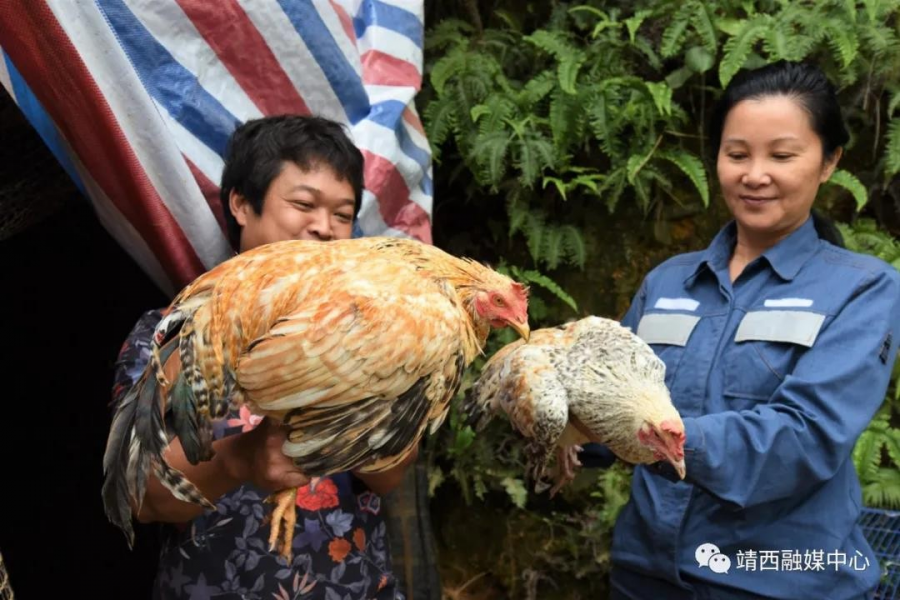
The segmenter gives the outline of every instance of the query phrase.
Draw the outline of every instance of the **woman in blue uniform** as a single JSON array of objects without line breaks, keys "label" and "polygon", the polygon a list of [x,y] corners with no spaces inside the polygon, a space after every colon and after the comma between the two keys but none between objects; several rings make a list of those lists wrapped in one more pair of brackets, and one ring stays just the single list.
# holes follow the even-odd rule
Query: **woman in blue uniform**
[{"label": "woman in blue uniform", "polygon": [[818,188],[833,173],[848,137],[833,87],[816,67],[782,62],[737,76],[722,96],[711,133],[717,149],[717,171],[724,199],[734,218],[703,251],[673,257],[647,275],[623,322],[647,342],[667,365],[666,382],[685,423],[686,480],[681,481],[661,465],[635,468],[630,500],[614,528],[611,581],[614,598],[664,599],[713,598],[853,599],[870,597],[880,575],[878,562],[857,525],[861,502],[860,485],[850,456],[855,443],[883,402],[900,336],[900,275],[887,263],[843,249],[823,221],[811,212]]}]

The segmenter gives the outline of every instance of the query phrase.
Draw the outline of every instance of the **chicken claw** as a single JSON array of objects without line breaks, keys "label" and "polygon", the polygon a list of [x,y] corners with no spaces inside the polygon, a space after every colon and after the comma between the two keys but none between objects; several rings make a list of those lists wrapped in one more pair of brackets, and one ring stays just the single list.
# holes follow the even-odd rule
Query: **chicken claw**
[{"label": "chicken claw", "polygon": [[578,445],[570,445],[563,448],[557,448],[557,469],[556,482],[550,491],[551,499],[564,486],[575,479],[576,469],[582,465],[578,459],[578,453],[582,451],[582,447]]},{"label": "chicken claw", "polygon": [[274,551],[277,539],[281,538],[281,545],[280,554],[290,563],[292,556],[292,545],[297,518],[296,513],[296,501],[298,488],[290,488],[274,494],[265,499],[265,502],[275,504],[271,517],[269,541],[269,552]]}]

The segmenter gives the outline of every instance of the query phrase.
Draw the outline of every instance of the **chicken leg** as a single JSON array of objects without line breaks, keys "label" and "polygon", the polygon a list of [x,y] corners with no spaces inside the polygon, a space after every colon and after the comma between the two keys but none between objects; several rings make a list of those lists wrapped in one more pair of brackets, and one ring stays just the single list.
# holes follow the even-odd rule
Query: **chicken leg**
[{"label": "chicken leg", "polygon": [[280,537],[281,543],[280,554],[289,564],[292,558],[292,545],[297,518],[296,513],[296,503],[298,488],[290,488],[274,494],[265,499],[265,502],[275,504],[271,517],[269,541],[269,552],[273,551],[276,546],[276,542]]},{"label": "chicken leg", "polygon": [[556,484],[550,489],[550,496],[551,498],[564,486],[575,479],[576,469],[582,466],[578,458],[578,453],[582,451],[582,446],[575,444],[557,448],[557,473],[555,478]]}]

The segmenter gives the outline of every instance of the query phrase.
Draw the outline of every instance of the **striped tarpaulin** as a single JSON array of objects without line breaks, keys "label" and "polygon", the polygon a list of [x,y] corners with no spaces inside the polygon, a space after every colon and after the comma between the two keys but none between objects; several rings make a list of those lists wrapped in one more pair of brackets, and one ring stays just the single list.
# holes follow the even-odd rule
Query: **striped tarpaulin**
[{"label": "striped tarpaulin", "polygon": [[349,123],[354,141],[365,156],[365,192],[356,235],[392,235],[431,241],[432,182],[430,150],[413,101],[421,85],[423,53],[423,0],[0,0],[0,81],[83,193],[90,199],[102,224],[162,288],[171,294],[229,255],[218,191],[226,140],[239,123],[262,116],[287,113],[316,114]]}]

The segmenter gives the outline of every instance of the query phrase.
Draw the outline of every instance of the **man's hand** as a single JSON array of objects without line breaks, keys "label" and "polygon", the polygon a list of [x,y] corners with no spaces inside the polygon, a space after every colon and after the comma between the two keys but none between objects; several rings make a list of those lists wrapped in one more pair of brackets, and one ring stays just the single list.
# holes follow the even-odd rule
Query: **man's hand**
[{"label": "man's hand", "polygon": [[243,483],[248,482],[269,492],[273,492],[306,485],[310,480],[294,464],[293,460],[283,453],[282,446],[286,440],[287,432],[284,427],[269,418],[265,418],[252,431],[241,433],[225,462],[233,478]]}]

